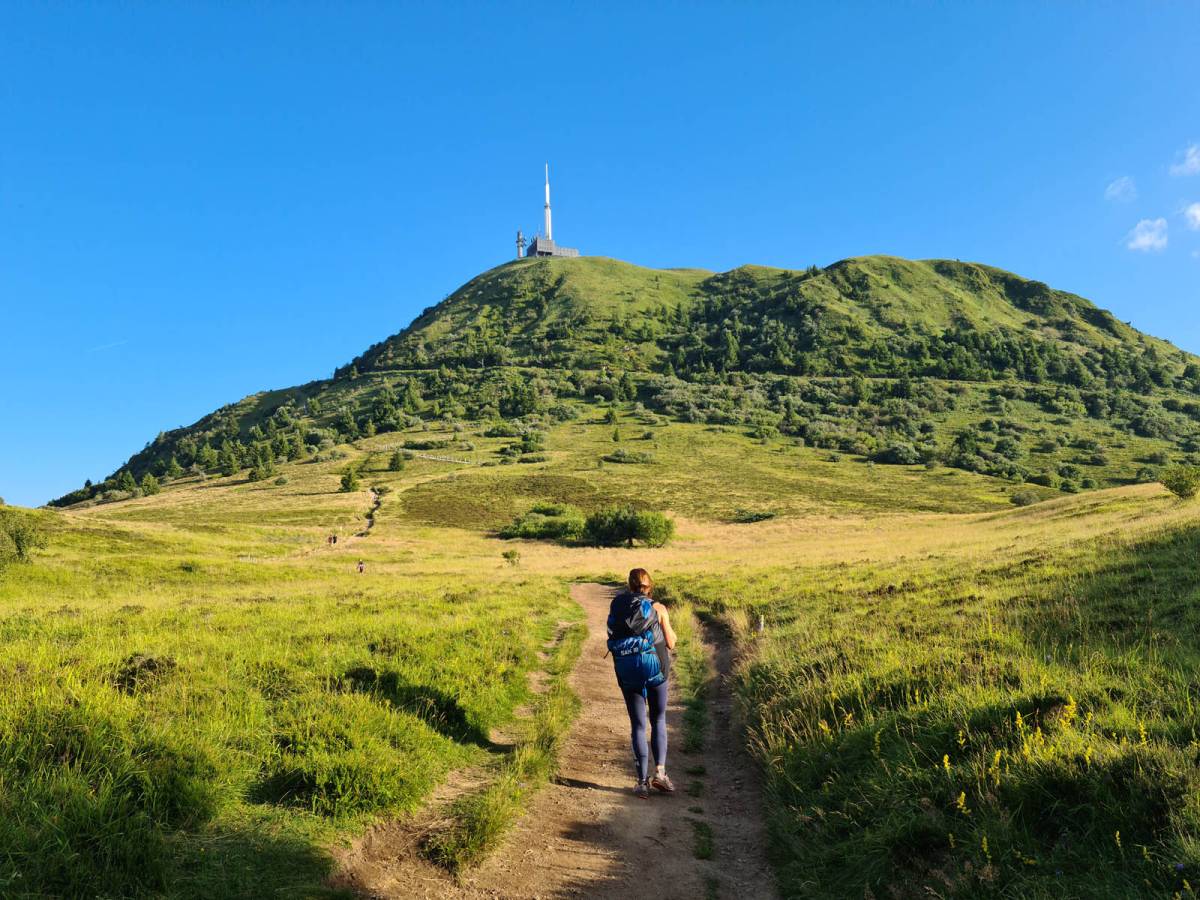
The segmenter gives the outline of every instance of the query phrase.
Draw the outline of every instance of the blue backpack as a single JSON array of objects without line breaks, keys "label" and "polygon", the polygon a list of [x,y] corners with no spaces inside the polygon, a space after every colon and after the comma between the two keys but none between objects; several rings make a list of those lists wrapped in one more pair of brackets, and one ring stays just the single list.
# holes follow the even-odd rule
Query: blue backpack
[{"label": "blue backpack", "polygon": [[613,657],[616,676],[620,687],[641,691],[661,684],[666,680],[656,648],[656,629],[658,617],[649,598],[624,593],[617,596],[611,605],[607,625],[608,638],[607,647]]}]

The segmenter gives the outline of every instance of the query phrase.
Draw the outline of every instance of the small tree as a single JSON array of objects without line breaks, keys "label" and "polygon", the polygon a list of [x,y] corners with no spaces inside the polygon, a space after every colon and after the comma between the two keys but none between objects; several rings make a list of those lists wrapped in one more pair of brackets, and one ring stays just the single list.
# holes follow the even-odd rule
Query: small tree
[{"label": "small tree", "polygon": [[1179,498],[1185,500],[1193,499],[1200,490],[1200,466],[1179,465],[1170,468],[1163,472],[1160,478],[1160,483]]},{"label": "small tree", "polygon": [[635,538],[650,547],[660,547],[666,545],[674,535],[675,528],[674,521],[660,512],[648,511],[642,511],[637,514]]},{"label": "small tree", "polygon": [[45,547],[47,543],[46,533],[39,518],[35,514],[7,510],[0,514],[0,570],[10,563],[28,561],[31,550]]},{"label": "small tree", "polygon": [[223,446],[219,454],[218,462],[220,474],[227,477],[235,475],[241,469],[240,459],[234,448],[230,443],[226,442]]},{"label": "small tree", "polygon": [[392,455],[389,462],[389,470],[393,472],[401,472],[405,467],[405,461],[403,453],[401,450],[396,450]]},{"label": "small tree", "polygon": [[118,477],[117,482],[117,489],[123,492],[132,493],[137,489],[137,484],[132,474],[129,470],[123,470]]},{"label": "small tree", "polygon": [[589,516],[584,525],[584,537],[593,544],[605,546],[618,546],[622,544],[632,547],[635,540],[649,546],[664,546],[674,534],[674,522],[660,512],[635,510],[632,506],[603,508]]},{"label": "small tree", "polygon": [[144,495],[149,496],[159,493],[161,489],[158,479],[151,473],[147,472],[142,478],[140,486]]},{"label": "small tree", "polygon": [[356,467],[350,466],[344,472],[341,479],[341,492],[354,492],[360,489],[359,475]]},{"label": "small tree", "polygon": [[184,471],[177,458],[172,455],[166,468],[166,475],[172,480],[177,479],[183,475]]}]

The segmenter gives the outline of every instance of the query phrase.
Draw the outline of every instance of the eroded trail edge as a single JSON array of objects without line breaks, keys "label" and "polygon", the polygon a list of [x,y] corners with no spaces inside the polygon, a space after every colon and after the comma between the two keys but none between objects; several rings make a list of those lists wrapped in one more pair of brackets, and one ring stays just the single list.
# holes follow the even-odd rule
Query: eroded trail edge
[{"label": "eroded trail edge", "polygon": [[[339,880],[367,897],[478,898],[652,897],[657,898],[774,898],[774,883],[766,862],[760,797],[751,764],[731,723],[731,705],[726,678],[731,662],[729,647],[718,630],[697,629],[717,675],[708,687],[709,718],[703,751],[682,753],[680,698],[674,686],[668,714],[671,748],[667,767],[679,791],[641,801],[631,793],[634,777],[627,715],[605,652],[606,619],[613,588],[592,583],[572,586],[572,597],[585,609],[588,633],[570,682],[583,708],[561,752],[559,775],[533,798],[528,811],[491,857],[456,880],[408,852],[362,860],[360,846],[355,878]],[[705,830],[709,836],[710,858],[697,857]]]}]

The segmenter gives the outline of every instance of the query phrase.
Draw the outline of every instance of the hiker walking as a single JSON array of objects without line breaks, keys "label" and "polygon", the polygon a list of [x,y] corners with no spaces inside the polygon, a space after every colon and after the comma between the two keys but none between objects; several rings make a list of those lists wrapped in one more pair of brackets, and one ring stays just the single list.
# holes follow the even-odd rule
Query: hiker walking
[{"label": "hiker walking", "polygon": [[[637,772],[635,796],[649,799],[651,787],[666,794],[676,790],[666,773],[668,680],[671,660],[669,651],[675,649],[676,639],[665,605],[651,599],[653,583],[646,569],[636,568],[629,573],[628,589],[617,594],[611,604],[607,624],[609,652],[613,655],[615,673],[626,704],[631,726],[631,740]],[[655,773],[650,775],[650,752],[654,755]],[[646,741],[648,724],[650,729],[649,748]]]},{"label": "hiker walking", "polygon": [[359,574],[365,573],[365,561],[359,560],[357,564],[357,570]]}]

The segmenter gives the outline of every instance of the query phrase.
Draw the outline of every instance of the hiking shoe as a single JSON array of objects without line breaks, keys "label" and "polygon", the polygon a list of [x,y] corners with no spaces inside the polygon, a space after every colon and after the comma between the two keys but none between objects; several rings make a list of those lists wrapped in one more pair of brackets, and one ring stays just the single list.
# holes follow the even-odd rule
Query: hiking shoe
[{"label": "hiking shoe", "polygon": [[638,781],[634,789],[634,795],[641,799],[648,799],[650,796],[649,784],[645,781]]},{"label": "hiking shoe", "polygon": [[650,781],[650,786],[661,792],[670,793],[675,791],[674,786],[669,777],[665,773],[654,775]]}]

